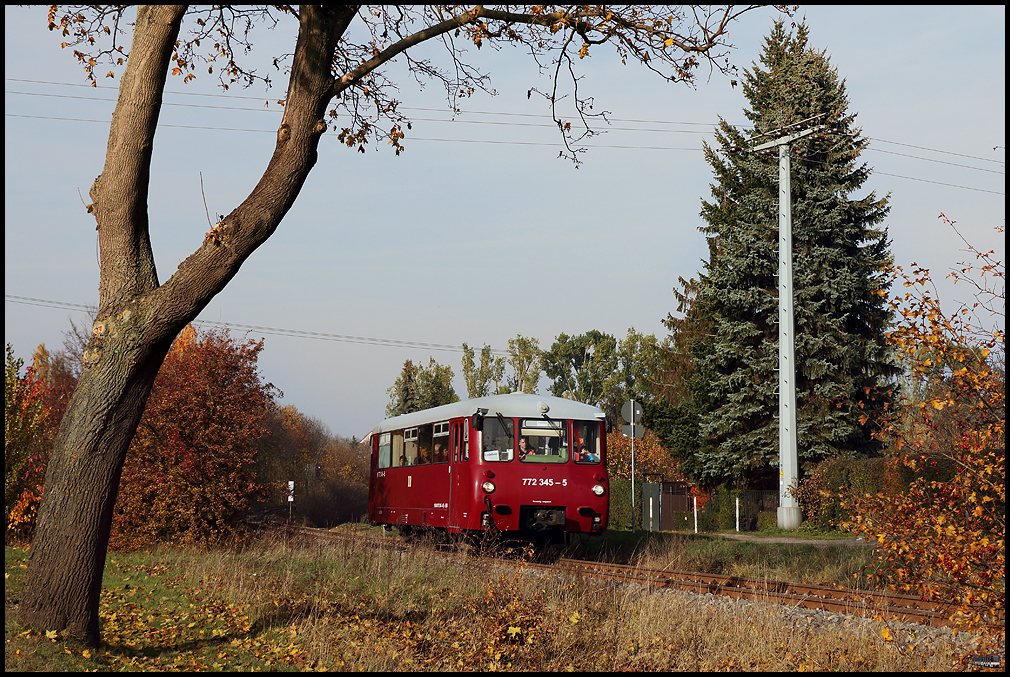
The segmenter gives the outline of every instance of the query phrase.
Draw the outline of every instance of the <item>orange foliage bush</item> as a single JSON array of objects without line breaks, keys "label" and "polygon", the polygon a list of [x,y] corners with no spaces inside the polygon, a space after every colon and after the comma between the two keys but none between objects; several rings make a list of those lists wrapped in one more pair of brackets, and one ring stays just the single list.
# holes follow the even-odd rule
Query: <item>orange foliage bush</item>
[{"label": "orange foliage bush", "polygon": [[[635,440],[634,445],[635,481],[642,480],[646,474],[662,475],[665,481],[681,481],[685,479],[680,469],[680,461],[672,456],[668,450],[662,447],[658,437],[647,431],[643,437]],[[624,437],[620,431],[615,430],[607,434],[607,470],[611,479],[631,479],[632,459],[631,449],[632,443],[631,438]]]},{"label": "orange foliage bush", "polygon": [[[916,267],[912,276],[896,270],[910,291],[891,305],[901,313],[901,323],[890,335],[891,342],[903,357],[911,375],[903,408],[882,422],[880,435],[890,440],[905,466],[917,471],[945,462],[955,465],[953,477],[943,481],[921,477],[901,494],[864,494],[851,501],[852,519],[844,526],[875,541],[880,561],[875,575],[898,590],[952,603],[951,616],[958,627],[977,632],[989,649],[1006,641],[1003,620],[1005,609],[1005,333],[995,318],[1005,316],[1004,267],[990,252],[979,252],[969,245],[977,260],[952,274],[956,282],[968,282],[976,287],[976,303],[947,316],[942,312],[927,270]],[[979,316],[989,310],[989,325]]]},{"label": "orange foliage bush", "polygon": [[6,540],[26,538],[30,533],[34,522],[35,511],[41,494],[45,463],[39,451],[46,414],[45,384],[34,367],[29,367],[23,376],[20,372],[24,360],[14,358],[13,346],[8,343],[6,347],[5,410],[5,536]]},{"label": "orange foliage bush", "polygon": [[161,367],[136,434],[127,455],[115,510],[110,547],[117,549],[139,548],[159,543],[211,544],[243,531],[237,520],[248,507],[251,500],[263,495],[264,488],[255,481],[256,442],[264,432],[264,420],[273,403],[275,387],[260,380],[256,362],[264,343],[252,341],[236,342],[226,332],[214,331],[198,334],[189,326],[177,339]]}]

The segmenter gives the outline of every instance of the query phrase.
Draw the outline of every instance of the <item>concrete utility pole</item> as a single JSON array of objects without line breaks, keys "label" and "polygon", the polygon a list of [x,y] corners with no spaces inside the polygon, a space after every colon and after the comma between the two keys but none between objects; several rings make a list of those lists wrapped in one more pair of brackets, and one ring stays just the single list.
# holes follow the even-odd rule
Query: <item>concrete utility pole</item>
[{"label": "concrete utility pole", "polygon": [[777,524],[780,529],[793,530],[800,526],[802,518],[801,512],[796,500],[789,492],[789,487],[795,484],[798,478],[795,345],[793,298],[793,280],[791,206],[790,144],[794,141],[827,128],[827,125],[818,125],[751,148],[753,152],[778,148],[779,166],[779,295],[778,299],[779,317],[779,436],[780,462],[779,507],[777,513]]}]

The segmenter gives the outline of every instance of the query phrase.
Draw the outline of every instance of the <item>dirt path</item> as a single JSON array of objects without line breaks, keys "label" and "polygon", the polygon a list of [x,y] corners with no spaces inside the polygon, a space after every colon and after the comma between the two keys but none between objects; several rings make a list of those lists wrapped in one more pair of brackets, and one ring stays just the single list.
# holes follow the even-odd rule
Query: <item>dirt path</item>
[{"label": "dirt path", "polygon": [[861,539],[852,538],[842,539],[807,539],[795,537],[779,536],[764,536],[740,533],[708,533],[709,537],[756,542],[782,544],[794,544],[811,545],[824,547],[831,546],[872,547],[873,544]]}]

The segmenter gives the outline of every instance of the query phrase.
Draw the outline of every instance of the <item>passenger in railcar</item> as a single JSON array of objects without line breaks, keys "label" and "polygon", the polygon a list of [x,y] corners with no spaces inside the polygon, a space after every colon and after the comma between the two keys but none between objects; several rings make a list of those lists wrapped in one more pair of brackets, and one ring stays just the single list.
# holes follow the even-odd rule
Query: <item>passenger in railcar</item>
[{"label": "passenger in railcar", "polygon": [[596,463],[600,460],[596,450],[596,443],[592,425],[581,422],[577,422],[573,427],[574,439],[576,451],[575,460],[581,463]]},{"label": "passenger in railcar", "polygon": [[532,450],[529,446],[527,438],[524,436],[519,437],[519,453],[518,455],[520,460],[524,460],[526,457]]},{"label": "passenger in railcar", "polygon": [[432,463],[443,463],[448,461],[448,449],[440,442],[436,442],[434,446],[433,459]]},{"label": "passenger in railcar", "polygon": [[584,462],[595,463],[599,460],[593,452],[588,446],[585,441],[579,446],[578,459],[579,461]]}]

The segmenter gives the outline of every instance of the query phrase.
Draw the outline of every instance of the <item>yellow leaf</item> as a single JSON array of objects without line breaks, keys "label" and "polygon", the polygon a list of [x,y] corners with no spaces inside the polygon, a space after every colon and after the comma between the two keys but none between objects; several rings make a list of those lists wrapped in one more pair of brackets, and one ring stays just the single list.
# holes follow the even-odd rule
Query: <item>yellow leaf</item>
[{"label": "yellow leaf", "polygon": [[881,632],[883,637],[886,641],[893,641],[893,637],[889,629],[885,627],[886,628],[883,628]]}]

